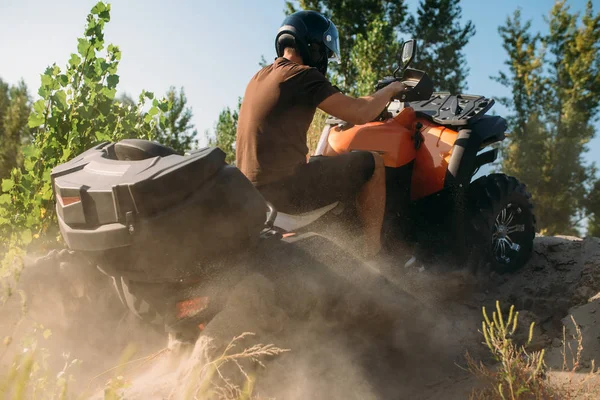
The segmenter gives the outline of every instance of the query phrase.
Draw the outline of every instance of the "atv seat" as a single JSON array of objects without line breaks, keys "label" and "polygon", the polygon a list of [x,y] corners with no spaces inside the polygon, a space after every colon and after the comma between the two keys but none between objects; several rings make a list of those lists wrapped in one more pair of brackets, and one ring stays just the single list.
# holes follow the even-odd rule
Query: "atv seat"
[{"label": "atv seat", "polygon": [[178,154],[176,151],[159,143],[141,139],[125,139],[115,144],[114,149],[117,160],[126,161],[128,160],[133,161],[137,161],[157,157],[164,157]]}]

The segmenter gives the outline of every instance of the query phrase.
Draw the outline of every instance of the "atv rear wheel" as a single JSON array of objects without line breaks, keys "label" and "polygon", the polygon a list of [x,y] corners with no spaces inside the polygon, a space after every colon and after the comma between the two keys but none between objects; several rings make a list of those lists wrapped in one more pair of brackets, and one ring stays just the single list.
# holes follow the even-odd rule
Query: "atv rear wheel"
[{"label": "atv rear wheel", "polygon": [[469,245],[471,249],[471,262],[478,264],[473,266],[478,267],[482,264],[489,264],[492,270],[498,273],[504,273],[516,271],[525,265],[531,256],[536,228],[536,221],[531,200],[531,196],[527,191],[525,185],[513,177],[502,174],[491,174],[480,178],[471,183],[469,190],[469,197],[471,217],[471,231],[468,238]]}]

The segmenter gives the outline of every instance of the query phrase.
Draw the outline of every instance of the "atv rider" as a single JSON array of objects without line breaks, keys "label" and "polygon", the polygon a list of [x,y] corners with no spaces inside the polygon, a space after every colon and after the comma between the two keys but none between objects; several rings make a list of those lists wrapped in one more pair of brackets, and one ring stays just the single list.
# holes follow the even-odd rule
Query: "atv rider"
[{"label": "atv rider", "polygon": [[239,114],[236,144],[236,165],[276,209],[289,214],[306,212],[340,201],[355,201],[365,236],[364,255],[368,258],[377,254],[381,248],[381,232],[385,207],[385,169],[382,157],[376,152],[354,152],[333,157],[313,157],[308,163],[307,131],[318,107],[326,113],[353,124],[363,124],[376,119],[391,99],[406,88],[402,83],[395,82],[369,96],[355,98],[343,94],[325,77],[329,60],[340,62],[339,38],[337,28],[328,18],[314,11],[298,11],[284,19],[275,39],[277,56],[274,62],[256,73],[247,86]]}]

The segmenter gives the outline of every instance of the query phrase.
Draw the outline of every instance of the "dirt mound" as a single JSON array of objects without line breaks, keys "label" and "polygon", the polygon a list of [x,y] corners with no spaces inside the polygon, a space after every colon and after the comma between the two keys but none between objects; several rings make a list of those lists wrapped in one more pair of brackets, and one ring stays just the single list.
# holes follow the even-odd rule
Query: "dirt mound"
[{"label": "dirt mound", "polygon": [[[513,304],[526,320],[536,322],[539,347],[546,347],[552,344],[553,339],[562,337],[563,318],[568,315],[571,308],[588,303],[588,301],[600,292],[600,239],[591,237],[583,239],[571,237],[540,237],[535,240],[534,253],[529,263],[521,270],[514,274],[506,275],[493,275],[486,288],[479,293],[475,294],[470,302],[473,305],[482,304],[492,309],[496,300],[507,306]],[[528,325],[524,319],[522,325]]]},{"label": "dirt mound", "polygon": [[[494,275],[481,282],[460,271],[381,270],[399,290],[403,290],[415,297],[415,304],[406,304],[407,313],[399,313],[389,340],[372,340],[368,330],[374,315],[358,315],[351,295],[343,307],[354,321],[332,319],[330,314],[315,306],[314,299],[305,298],[305,304],[295,299],[287,299],[304,317],[291,316],[277,292],[298,292],[289,282],[274,282],[259,274],[248,276],[233,289],[225,307],[207,326],[202,337],[194,346],[166,352],[123,374],[130,384],[125,390],[125,398],[179,398],[200,368],[219,355],[232,339],[248,331],[255,334],[239,340],[234,350],[239,351],[257,344],[272,344],[287,351],[279,355],[262,358],[265,367],[245,359],[238,360],[245,371],[257,375],[256,391],[262,398],[363,399],[412,398],[427,399],[465,399],[477,382],[456,364],[463,365],[466,350],[477,359],[485,359],[489,353],[481,343],[481,307],[494,308],[497,300],[507,309],[512,303],[520,313],[520,326],[536,321],[535,347],[548,349],[547,364],[560,369],[563,361],[560,347],[564,325],[568,335],[575,333],[570,314],[574,317],[583,334],[584,362],[600,357],[600,240],[596,238],[537,237],[532,260],[515,274]],[[101,388],[110,374],[91,380],[117,363],[120,352],[128,342],[139,345],[135,357],[151,354],[167,346],[167,336],[134,319],[112,294],[111,281],[96,272],[69,271],[53,272],[31,270],[22,283],[32,294],[29,305],[31,320],[42,322],[54,333],[44,345],[60,355],[63,349],[69,349],[74,357],[84,360],[77,389],[88,387],[99,389],[97,398],[102,398]],[[19,305],[15,298],[11,311],[4,306],[0,329],[10,335]],[[224,376],[244,381],[234,363],[223,371]],[[64,285],[64,274],[72,278],[68,285]],[[26,329],[22,323],[14,337]],[[3,368],[8,366],[9,357],[4,357]],[[62,360],[59,356],[56,365],[60,370]]]}]

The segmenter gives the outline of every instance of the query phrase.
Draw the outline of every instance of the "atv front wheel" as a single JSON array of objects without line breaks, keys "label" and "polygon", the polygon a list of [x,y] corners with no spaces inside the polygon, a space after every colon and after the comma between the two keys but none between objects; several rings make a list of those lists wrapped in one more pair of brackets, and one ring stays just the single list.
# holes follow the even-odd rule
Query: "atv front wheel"
[{"label": "atv front wheel", "polygon": [[502,174],[492,174],[479,178],[471,183],[469,191],[471,218],[471,229],[469,241],[473,262],[489,264],[491,269],[499,273],[504,273],[516,271],[526,264],[532,253],[536,227],[536,221],[531,200],[531,196],[527,191],[525,185],[513,177]]}]

